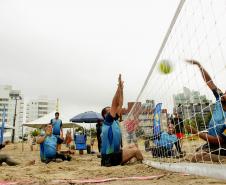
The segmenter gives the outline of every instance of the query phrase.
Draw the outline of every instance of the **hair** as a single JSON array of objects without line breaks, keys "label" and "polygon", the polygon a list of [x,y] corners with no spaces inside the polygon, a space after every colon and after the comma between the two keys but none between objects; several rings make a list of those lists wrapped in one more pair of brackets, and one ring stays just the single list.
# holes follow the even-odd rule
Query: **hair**
[{"label": "hair", "polygon": [[49,123],[46,125],[45,126],[43,129],[44,130],[49,126],[53,126],[51,125],[53,124]]},{"label": "hair", "polygon": [[167,126],[170,126],[168,125],[172,124],[174,125],[174,121],[173,118],[169,118],[167,122]]},{"label": "hair", "polygon": [[[224,98],[222,102],[222,98],[221,100],[221,104],[224,106],[226,106],[226,100]],[[221,98],[223,96],[226,94],[224,93],[221,93],[219,94]]]},{"label": "hair", "polygon": [[102,117],[105,119],[105,115],[107,112],[107,110],[106,109],[111,107],[108,106],[104,108],[103,108],[101,112]]},{"label": "hair", "polygon": [[221,101],[222,106],[226,106],[226,100],[222,100],[224,101]]},{"label": "hair", "polygon": [[55,112],[55,115],[59,115],[59,112]]}]

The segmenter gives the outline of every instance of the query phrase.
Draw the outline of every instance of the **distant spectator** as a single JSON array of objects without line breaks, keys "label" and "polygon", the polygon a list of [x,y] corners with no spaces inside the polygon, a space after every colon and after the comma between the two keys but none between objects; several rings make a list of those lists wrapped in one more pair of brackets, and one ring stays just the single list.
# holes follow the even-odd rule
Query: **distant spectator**
[{"label": "distant spectator", "polygon": [[174,112],[174,118],[172,120],[173,125],[174,123],[175,129],[175,133],[178,139],[180,139],[184,138],[184,124],[182,119],[180,118],[178,113],[176,112]]},{"label": "distant spectator", "polygon": [[70,145],[72,141],[71,131],[69,130],[67,130],[65,141],[66,146],[69,148],[70,148]]},{"label": "distant spectator", "polygon": [[133,120],[129,119],[125,121],[124,120],[124,125],[126,129],[127,135],[127,143],[129,144],[133,143],[137,145],[137,140],[136,133],[137,127],[138,129],[139,120]]},{"label": "distant spectator", "polygon": [[124,121],[124,126],[126,130],[127,136],[127,143],[129,144],[134,143],[138,148],[137,141],[136,132],[139,126],[139,116],[141,111],[141,107],[139,103],[135,103],[132,109],[128,119]]},{"label": "distant spectator", "polygon": [[62,121],[63,120],[59,119],[59,112],[56,112],[55,114],[55,118],[51,119],[50,123],[52,124],[53,130],[53,134],[57,139],[57,150],[60,151],[61,149],[61,145],[63,141],[62,138],[63,140],[63,134],[62,125]]},{"label": "distant spectator", "polygon": [[97,138],[98,144],[98,151],[101,152],[101,139],[102,125],[102,121],[98,120],[97,124],[96,125]]},{"label": "distant spectator", "polygon": [[31,151],[34,151],[34,147],[36,144],[36,137],[35,136],[31,136],[30,141],[30,147]]}]

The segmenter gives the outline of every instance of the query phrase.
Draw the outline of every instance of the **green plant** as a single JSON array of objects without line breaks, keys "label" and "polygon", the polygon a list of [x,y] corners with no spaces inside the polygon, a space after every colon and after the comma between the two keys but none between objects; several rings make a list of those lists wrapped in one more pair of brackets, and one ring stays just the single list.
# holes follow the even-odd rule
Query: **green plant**
[{"label": "green plant", "polygon": [[200,113],[196,114],[194,118],[187,120],[183,123],[186,123],[183,125],[186,125],[184,126],[189,125],[195,128],[200,131],[204,130],[206,127],[204,126],[208,125],[209,121],[211,120],[212,116],[211,112],[210,111],[207,115],[203,115]]},{"label": "green plant", "polygon": [[31,132],[31,136],[36,137],[36,136],[40,135],[41,132],[40,129],[36,129]]},{"label": "green plant", "polygon": [[75,129],[75,132],[80,132],[81,130],[82,134],[84,130],[83,127],[79,127]]},{"label": "green plant", "polygon": [[90,135],[90,131],[91,131],[91,135],[92,137],[96,137],[97,131],[96,133],[96,129],[92,128],[88,130],[87,131],[87,135]]}]

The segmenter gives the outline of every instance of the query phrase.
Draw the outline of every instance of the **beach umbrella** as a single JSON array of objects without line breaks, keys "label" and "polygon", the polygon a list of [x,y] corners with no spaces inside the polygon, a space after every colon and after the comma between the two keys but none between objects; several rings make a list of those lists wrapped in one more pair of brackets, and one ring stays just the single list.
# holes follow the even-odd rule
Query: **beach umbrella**
[{"label": "beach umbrella", "polygon": [[91,111],[86,111],[88,112],[81,113],[77,115],[70,119],[71,122],[80,123],[97,123],[98,120],[103,121],[103,118],[100,113],[95,112]]},{"label": "beach umbrella", "polygon": [[80,123],[89,123],[90,125],[90,144],[91,142],[91,123],[97,123],[99,121],[103,121],[103,118],[100,113],[95,112],[91,111],[86,111],[88,112],[81,113],[77,115],[70,119],[71,122]]}]

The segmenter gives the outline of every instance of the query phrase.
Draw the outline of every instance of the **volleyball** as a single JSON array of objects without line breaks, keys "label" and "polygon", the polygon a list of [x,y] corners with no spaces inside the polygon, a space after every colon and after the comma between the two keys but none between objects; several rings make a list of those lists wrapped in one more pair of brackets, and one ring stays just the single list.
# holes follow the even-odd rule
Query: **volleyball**
[{"label": "volleyball", "polygon": [[168,60],[162,60],[159,64],[159,71],[164,74],[168,74],[172,72],[173,70],[173,68],[170,61]]}]

